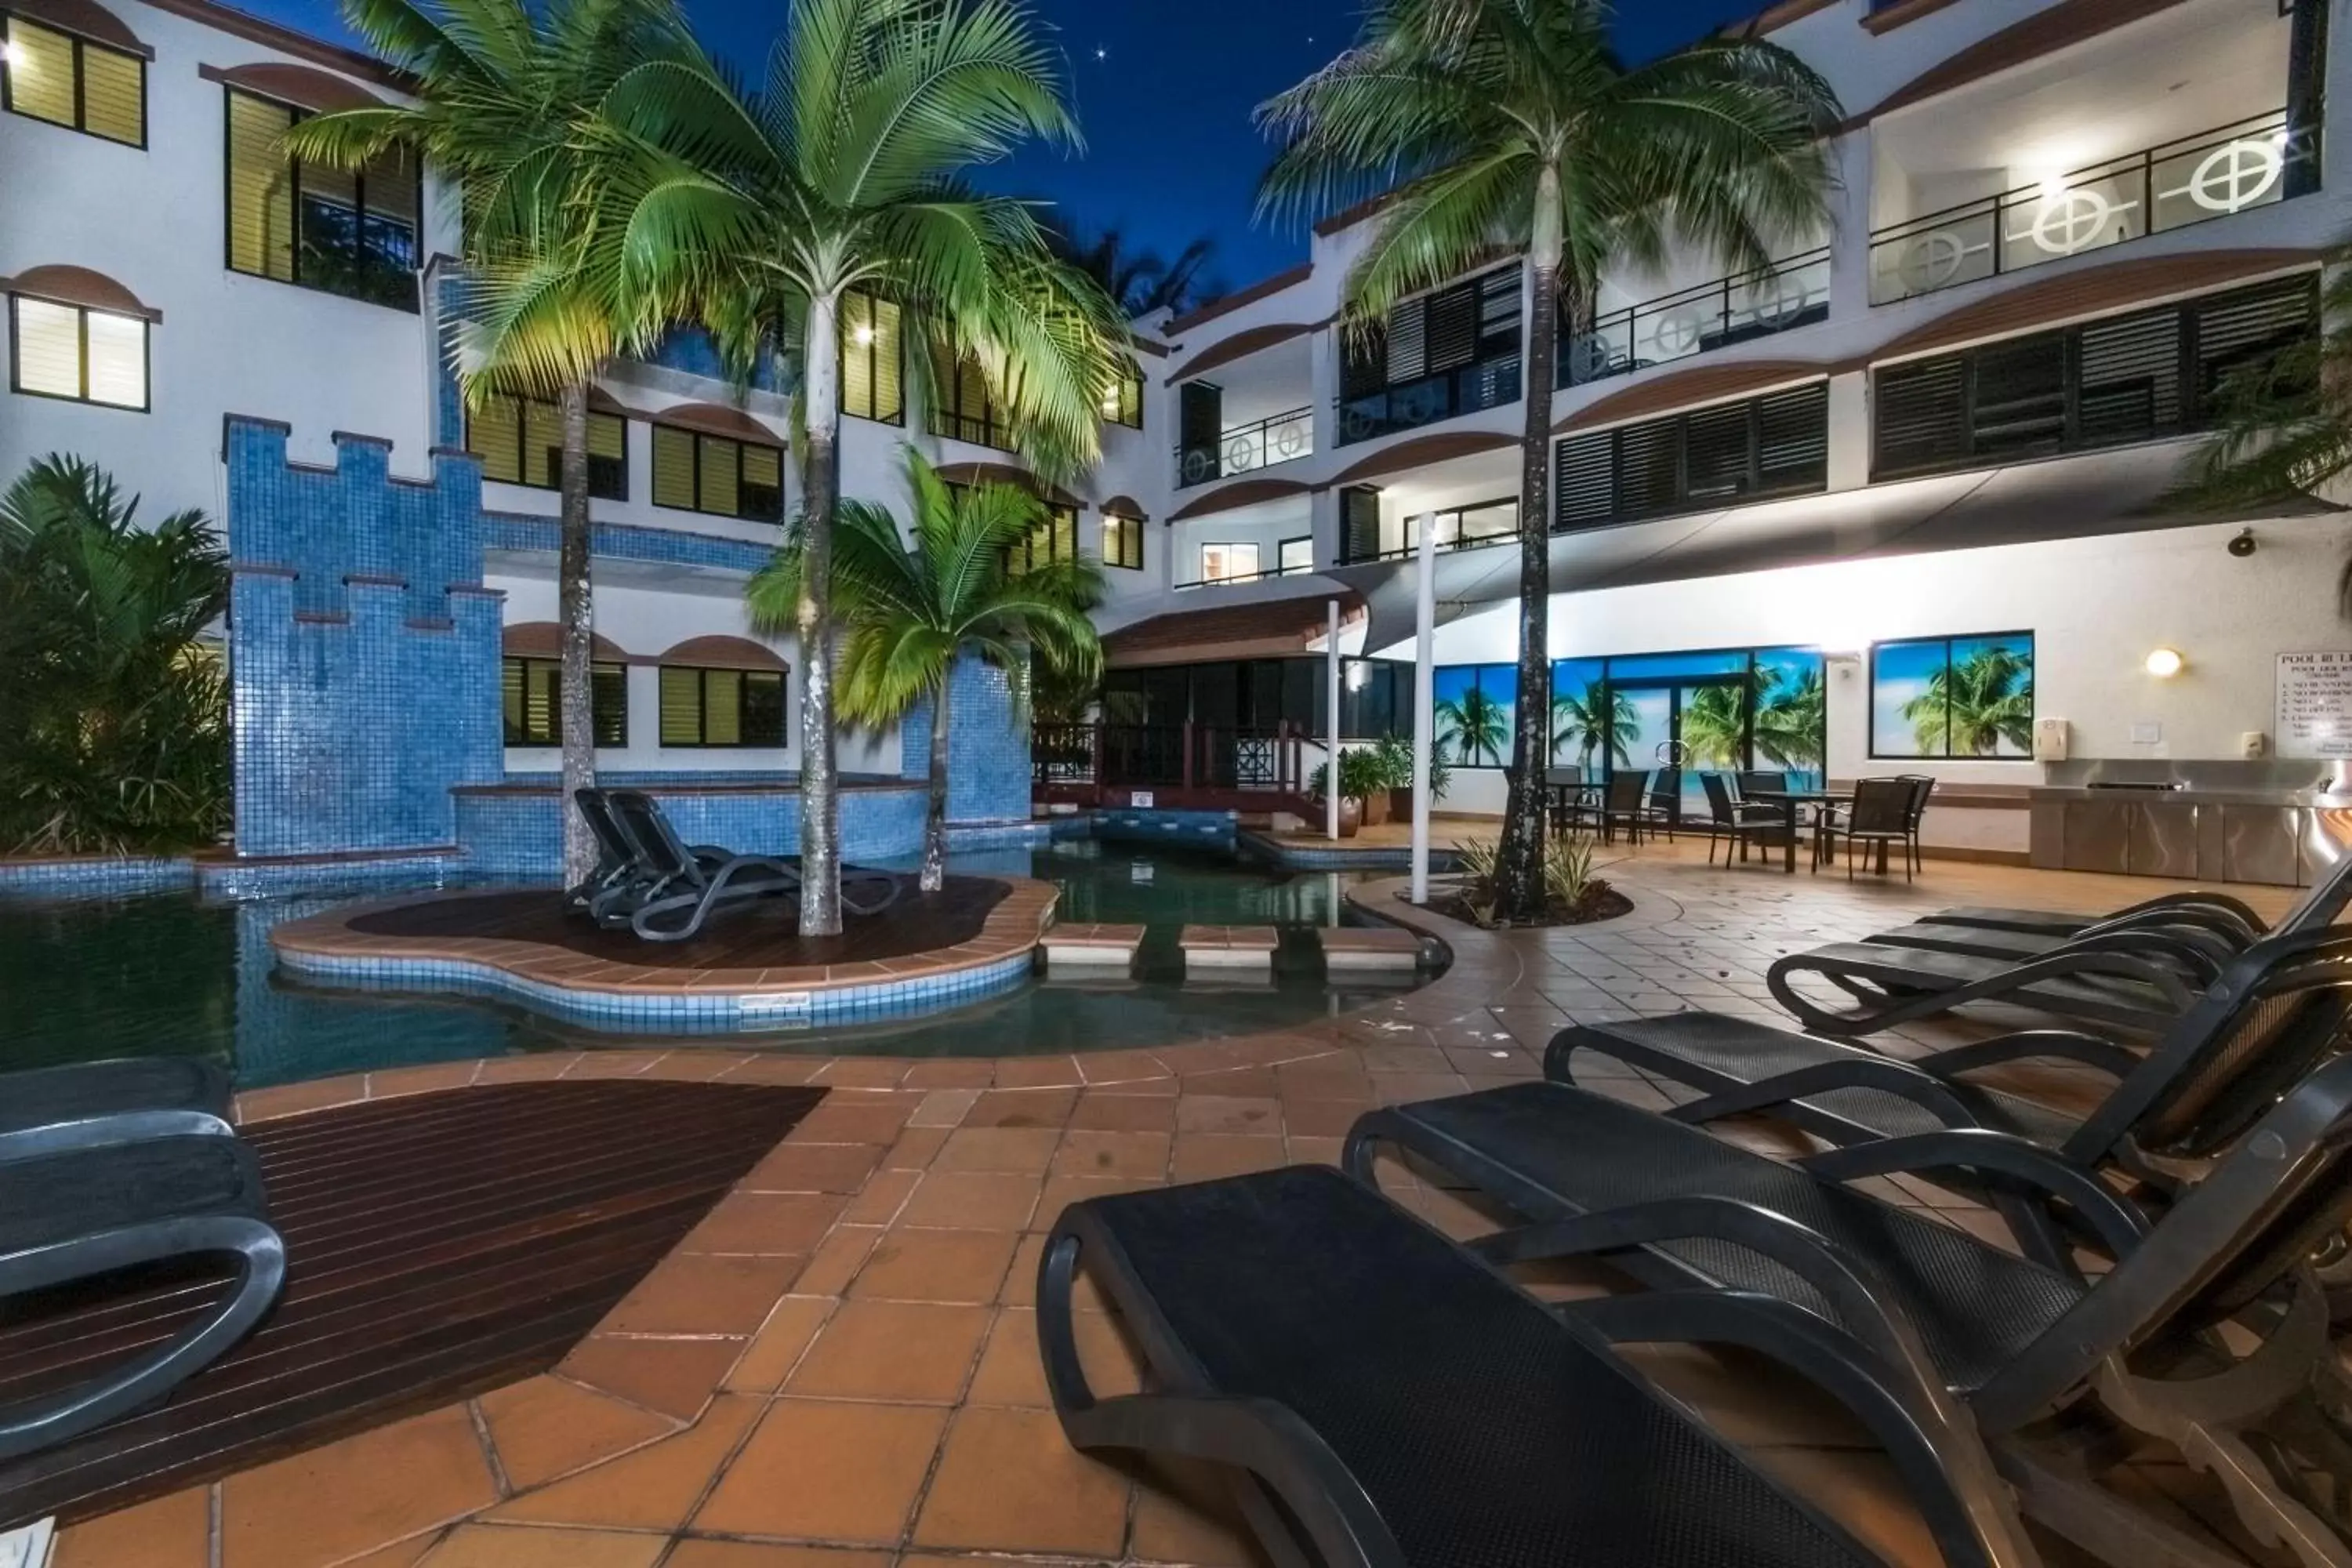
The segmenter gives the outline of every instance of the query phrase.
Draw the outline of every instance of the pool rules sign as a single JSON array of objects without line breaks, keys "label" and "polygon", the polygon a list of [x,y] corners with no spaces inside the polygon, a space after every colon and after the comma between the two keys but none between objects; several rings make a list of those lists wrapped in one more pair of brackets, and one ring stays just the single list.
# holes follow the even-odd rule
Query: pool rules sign
[{"label": "pool rules sign", "polygon": [[2273,733],[2277,753],[2285,758],[2352,759],[2352,650],[2280,654],[2278,662]]}]

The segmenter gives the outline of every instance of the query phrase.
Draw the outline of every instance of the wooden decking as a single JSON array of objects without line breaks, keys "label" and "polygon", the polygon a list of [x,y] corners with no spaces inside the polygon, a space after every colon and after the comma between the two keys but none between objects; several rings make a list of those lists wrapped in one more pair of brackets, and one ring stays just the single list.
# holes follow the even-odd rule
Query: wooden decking
[{"label": "wooden decking", "polygon": [[[105,1511],[550,1369],[823,1097],[820,1089],[648,1081],[585,1081],[498,1085],[350,1106],[246,1128],[266,1173],[272,1215],[289,1245],[289,1285],[257,1332],[163,1405],[45,1452],[0,1464],[0,1529],[54,1512],[73,1519]],[[223,1276],[188,1268],[122,1281],[113,1289],[0,1303],[0,1405],[63,1386],[164,1338],[219,1292]]]}]

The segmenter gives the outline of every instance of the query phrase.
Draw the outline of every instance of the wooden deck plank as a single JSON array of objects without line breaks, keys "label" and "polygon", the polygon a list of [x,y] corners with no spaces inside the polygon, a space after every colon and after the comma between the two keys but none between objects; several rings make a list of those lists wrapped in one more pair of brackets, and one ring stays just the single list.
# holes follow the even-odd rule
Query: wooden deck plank
[{"label": "wooden deck plank", "polygon": [[[618,1079],[486,1086],[356,1104],[244,1129],[264,1169],[273,1217],[289,1241],[289,1284],[275,1310],[244,1343],[158,1406],[44,1452],[0,1463],[0,1529],[55,1512],[70,1521],[119,1508],[503,1384],[552,1367],[820,1100],[822,1089]],[[218,1298],[224,1276],[184,1266],[87,1289],[0,1303],[0,1405],[65,1386],[163,1341]]]}]

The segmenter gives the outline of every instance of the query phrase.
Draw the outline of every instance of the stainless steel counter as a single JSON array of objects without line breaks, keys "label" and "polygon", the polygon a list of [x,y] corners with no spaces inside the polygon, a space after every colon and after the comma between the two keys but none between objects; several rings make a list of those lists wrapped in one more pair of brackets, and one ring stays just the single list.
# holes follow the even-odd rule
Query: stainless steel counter
[{"label": "stainless steel counter", "polygon": [[2031,789],[2031,860],[2037,867],[2174,878],[2306,886],[2343,851],[2332,827],[2340,812],[2321,812],[2316,789],[2200,787],[2149,789],[2050,785]]}]

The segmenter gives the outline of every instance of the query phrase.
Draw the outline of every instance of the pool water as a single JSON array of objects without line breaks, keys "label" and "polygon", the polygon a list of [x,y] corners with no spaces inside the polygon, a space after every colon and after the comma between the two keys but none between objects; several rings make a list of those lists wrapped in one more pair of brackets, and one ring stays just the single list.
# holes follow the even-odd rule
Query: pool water
[{"label": "pool water", "polygon": [[[206,903],[187,893],[110,900],[0,900],[0,1070],[133,1054],[200,1054],[229,1064],[241,1087],[257,1087],[355,1071],[539,1050],[664,1046],[919,1056],[1013,1056],[1169,1045],[1277,1028],[1361,1005],[1403,986],[1349,975],[1343,985],[1327,983],[1309,927],[1362,921],[1345,907],[1339,876],[1289,873],[1241,862],[1220,849],[1077,837],[1028,849],[951,856],[951,871],[1032,876],[1061,885],[1060,920],[1145,924],[1148,937],[1129,975],[1065,981],[1043,971],[1018,990],[931,1015],[845,1026],[779,1026],[761,1033],[672,1039],[575,1027],[503,1001],[428,994],[343,991],[291,978],[276,969],[268,942],[269,929],[377,890]],[[1186,982],[1177,932],[1186,923],[1273,924],[1284,931],[1271,980]]]}]

